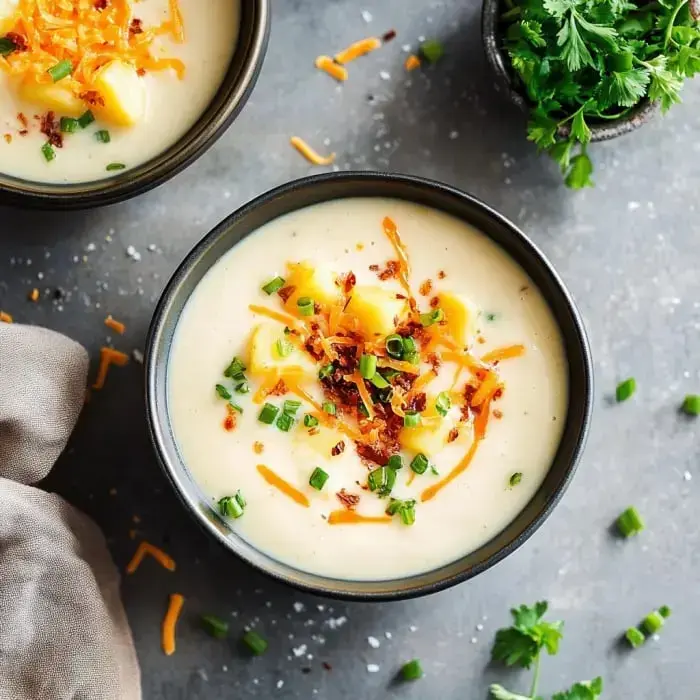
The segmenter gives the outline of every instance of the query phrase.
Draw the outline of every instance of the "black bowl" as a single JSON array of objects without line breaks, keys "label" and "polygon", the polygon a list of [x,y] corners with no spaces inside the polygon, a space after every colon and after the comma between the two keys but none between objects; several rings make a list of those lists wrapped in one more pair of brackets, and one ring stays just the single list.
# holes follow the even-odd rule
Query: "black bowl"
[{"label": "black bowl", "polygon": [[[518,77],[514,74],[508,57],[502,49],[499,28],[499,21],[502,10],[501,0],[483,0],[482,11],[482,36],[486,58],[500,85],[510,100],[528,114],[531,106]],[[652,119],[658,111],[658,103],[645,99],[621,118],[609,121],[588,122],[591,133],[591,141],[596,142],[609,140],[634,131]],[[569,132],[568,127],[562,127],[561,134],[565,138]]]},{"label": "black bowl", "polygon": [[44,209],[83,209],[116,203],[146,192],[173,177],[205,152],[222,135],[238,114],[249,97],[260,71],[268,40],[270,20],[269,0],[246,0],[241,3],[240,26],[235,52],[220,87],[211,103],[195,124],[175,143],[156,157],[139,166],[105,179],[71,184],[44,183],[25,180],[0,173],[0,203]]},{"label": "black bowl", "polygon": [[[572,299],[554,270],[542,254],[511,222],[476,198],[443,184],[409,176],[362,172],[348,172],[309,177],[287,184],[259,197],[232,214],[203,239],[185,259],[169,282],[157,306],[147,341],[146,374],[146,408],[151,437],[163,469],[185,506],[211,535],[228,549],[264,573],[298,588],[323,595],[348,599],[377,600],[404,598],[435,592],[470,578],[492,566],[523,544],[547,518],[569,484],[585,442],[591,414],[593,391],[592,365],[589,347],[581,319]],[[340,580],[302,572],[263,553],[238,536],[217,515],[180,458],[168,420],[166,382],[168,359],[177,322],[190,295],[207,272],[221,257],[246,236],[277,217],[316,203],[350,197],[384,197],[407,200],[428,206],[455,216],[477,228],[505,250],[528,274],[547,300],[561,332],[569,365],[569,403],[562,439],[551,467],[541,487],[522,512],[503,531],[482,547],[459,560],[429,572],[399,579],[367,582]]]}]

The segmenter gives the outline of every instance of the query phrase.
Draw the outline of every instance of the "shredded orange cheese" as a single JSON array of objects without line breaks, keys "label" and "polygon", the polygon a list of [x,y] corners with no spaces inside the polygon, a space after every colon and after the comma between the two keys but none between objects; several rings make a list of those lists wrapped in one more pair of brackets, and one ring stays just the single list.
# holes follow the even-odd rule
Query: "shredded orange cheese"
[{"label": "shredded orange cheese", "polygon": [[415,55],[411,55],[405,60],[404,66],[407,71],[412,71],[420,67],[421,63],[420,59]]},{"label": "shredded orange cheese", "polygon": [[329,165],[333,163],[335,159],[335,152],[326,157],[322,156],[300,137],[295,136],[290,139],[291,145],[305,158],[314,165]]},{"label": "shredded orange cheese", "polygon": [[354,372],[349,378],[345,378],[355,383],[357,387],[362,400],[368,413],[368,416],[370,420],[374,419],[375,414],[372,400],[363,378],[358,372]]},{"label": "shredded orange cheese", "polygon": [[98,390],[103,388],[105,383],[109,367],[113,364],[119,366],[123,366],[127,364],[129,359],[125,353],[106,347],[102,347],[100,351],[100,364],[95,382],[91,388]]},{"label": "shredded orange cheese", "polygon": [[381,40],[375,37],[369,37],[355,42],[345,49],[335,55],[335,61],[339,64],[346,64],[381,47]]},{"label": "shredded orange cheese", "polygon": [[169,656],[173,654],[176,650],[175,633],[176,625],[181,613],[185,600],[183,596],[178,593],[170,594],[168,608],[162,624],[162,629],[161,640],[164,653]]},{"label": "shredded orange cheese", "polygon": [[480,443],[480,438],[475,438],[468,452],[458,465],[452,469],[449,473],[439,481],[426,489],[421,494],[421,501],[424,502],[428,501],[435,497],[440,490],[446,486],[464,472],[470,464],[477,450]]},{"label": "shredded orange cheese", "polygon": [[113,330],[120,335],[124,333],[126,329],[125,324],[116,320],[109,314],[105,319],[104,323],[108,327]]},{"label": "shredded orange cheese", "polygon": [[335,510],[330,513],[327,521],[329,525],[350,524],[364,524],[377,523],[388,524],[392,522],[392,518],[388,516],[364,516],[349,510],[344,509],[342,510]]},{"label": "shredded orange cheese", "polygon": [[264,465],[260,464],[256,468],[266,482],[277,489],[300,505],[309,508],[311,504],[305,494],[304,494],[270,469]]},{"label": "shredded orange cheese", "polygon": [[389,358],[378,358],[377,366],[382,367],[391,368],[401,372],[417,375],[420,373],[420,369],[418,365],[415,365],[408,362]]},{"label": "shredded orange cheese", "polygon": [[500,385],[498,375],[491,371],[481,384],[473,396],[471,402],[471,406],[480,406],[493,395]]},{"label": "shredded orange cheese", "polygon": [[162,566],[171,572],[175,571],[176,567],[175,561],[167,554],[162,550],[154,545],[146,541],[142,541],[137,548],[132,558],[126,568],[126,573],[130,575],[135,573],[146,555],[150,555]]},{"label": "shredded orange cheese", "polygon": [[13,323],[13,317],[9,314],[3,311],[0,311],[0,322],[9,323]]},{"label": "shredded orange cheese", "polygon": [[154,40],[159,36],[169,34],[177,42],[184,41],[184,29],[181,11],[177,0],[169,0],[170,18],[158,26],[132,31],[135,6],[130,0],[110,0],[101,10],[91,0],[19,0],[15,12],[3,24],[3,34],[13,32],[24,39],[26,50],[15,51],[0,59],[0,67],[8,73],[21,79],[50,84],[53,80],[47,71],[65,59],[72,64],[72,73],[61,81],[61,85],[69,88],[76,96],[81,97],[92,88],[96,72],[112,60],[120,60],[132,66],[138,71],[157,71],[173,69],[180,79],[184,77],[185,67],[182,60],[157,56],[152,52]]},{"label": "shredded orange cheese", "polygon": [[410,300],[413,300],[409,284],[410,270],[410,264],[407,250],[399,234],[397,224],[389,217],[383,218],[383,226],[384,232],[394,248],[397,254],[399,261],[399,280]]},{"label": "shredded orange cheese", "polygon": [[491,351],[483,355],[481,358],[482,362],[491,363],[502,360],[514,358],[521,356],[525,353],[525,346],[521,344],[514,345],[500,348]]},{"label": "shredded orange cheese", "polygon": [[28,296],[29,300],[33,302],[37,302],[39,298],[40,294],[38,289],[34,288],[29,294]]},{"label": "shredded orange cheese", "polygon": [[325,55],[324,55],[316,57],[315,64],[316,68],[322,70],[338,81],[343,82],[348,79],[348,73],[347,69],[337,63],[330,57]]}]

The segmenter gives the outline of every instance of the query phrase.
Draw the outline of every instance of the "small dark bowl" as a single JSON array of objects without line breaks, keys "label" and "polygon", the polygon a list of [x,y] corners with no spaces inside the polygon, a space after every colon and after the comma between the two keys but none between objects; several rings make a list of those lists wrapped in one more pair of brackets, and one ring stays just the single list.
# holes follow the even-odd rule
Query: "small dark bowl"
[{"label": "small dark bowl", "polygon": [[[508,56],[502,51],[499,28],[499,20],[502,9],[500,0],[483,0],[482,11],[482,36],[486,58],[500,85],[510,100],[525,112],[529,113],[531,105],[518,78],[512,70]],[[658,103],[644,98],[640,104],[618,119],[607,121],[603,120],[589,123],[592,142],[609,140],[636,130],[652,119],[658,111]],[[567,137],[569,132],[567,127],[562,127],[561,136]]]},{"label": "small dark bowl", "polygon": [[220,87],[212,101],[198,120],[178,141],[153,159],[114,176],[99,180],[66,184],[29,181],[0,173],[0,203],[42,209],[84,209],[116,203],[146,192],[173,177],[204,153],[228,128],[240,111],[250,95],[260,71],[268,40],[270,20],[269,0],[244,0],[241,4],[240,28],[235,52]]},{"label": "small dark bowl", "polygon": [[[379,600],[406,598],[432,593],[464,581],[487,569],[521,546],[547,518],[569,484],[585,443],[591,415],[593,391],[592,366],[590,352],[582,321],[569,293],[545,257],[511,222],[479,200],[444,184],[408,176],[362,172],[350,172],[308,177],[282,186],[253,200],[223,221],[194,248],[171,278],[156,308],[147,341],[146,374],[146,408],[151,437],[163,470],[187,509],[206,531],[233,553],[266,574],[295,587],[322,595],[346,599]],[[385,197],[412,201],[450,214],[476,227],[501,247],[527,272],[548,302],[562,334],[569,366],[569,405],[561,442],[549,471],[540,489],[515,520],[484,546],[454,562],[431,571],[399,579],[375,581],[340,580],[304,572],[279,561],[243,540],[220,519],[179,456],[168,418],[166,376],[173,335],[183,308],[202,278],[223,255],[244,238],[278,216],[321,202],[352,197]]]}]

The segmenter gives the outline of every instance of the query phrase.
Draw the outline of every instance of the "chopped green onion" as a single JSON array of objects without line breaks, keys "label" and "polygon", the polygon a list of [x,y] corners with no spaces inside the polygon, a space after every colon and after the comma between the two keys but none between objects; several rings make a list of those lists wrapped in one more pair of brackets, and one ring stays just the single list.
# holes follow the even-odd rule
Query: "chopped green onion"
[{"label": "chopped green onion", "polygon": [[17,50],[17,46],[10,38],[6,37],[2,37],[0,40],[0,55],[6,56],[12,53]]},{"label": "chopped green onion", "polygon": [[264,285],[263,284],[262,289],[267,295],[271,295],[276,292],[284,286],[285,282],[284,278],[277,276]]},{"label": "chopped green onion", "polygon": [[323,488],[329,477],[329,474],[320,468],[316,467],[312,473],[309,480],[309,485],[320,492]]},{"label": "chopped green onion", "polygon": [[249,385],[246,381],[242,381],[235,386],[235,392],[241,394],[245,394],[250,392],[250,387]]},{"label": "chopped green onion", "polygon": [[396,477],[396,470],[384,466],[369,472],[367,482],[371,491],[376,492],[381,496],[385,496],[389,494],[395,485]]},{"label": "chopped green onion", "polygon": [[634,648],[637,648],[642,645],[645,641],[645,635],[638,629],[633,627],[628,629],[625,633],[625,636],[630,645]]},{"label": "chopped green onion", "polygon": [[247,507],[247,503],[245,499],[240,490],[238,490],[235,495],[235,499],[239,505],[243,508]]},{"label": "chopped green onion", "polygon": [[324,379],[329,378],[332,374],[334,370],[333,364],[329,363],[321,368],[319,371],[319,379]]},{"label": "chopped green onion", "polygon": [[640,532],[644,529],[644,523],[637,509],[633,507],[629,507],[617,518],[617,526],[621,534],[627,538]]},{"label": "chopped green onion", "polygon": [[360,374],[365,379],[371,379],[375,376],[377,367],[377,357],[374,355],[368,354],[364,354],[360,357],[359,368]]},{"label": "chopped green onion", "polygon": [[66,133],[73,133],[77,132],[80,127],[78,120],[73,118],[67,117],[61,117],[60,122],[60,128],[61,132]]},{"label": "chopped green onion", "polygon": [[114,162],[107,165],[106,168],[107,171],[118,171],[122,170],[126,168],[126,164]]},{"label": "chopped green onion", "polygon": [[428,313],[423,313],[419,316],[422,326],[428,327],[443,320],[444,316],[444,312],[439,308],[437,308]]},{"label": "chopped green onion", "polygon": [[281,358],[285,358],[289,356],[292,352],[294,348],[291,342],[285,338],[281,338],[276,341],[275,346],[277,354]]},{"label": "chopped green onion", "polygon": [[268,425],[273,423],[279,411],[278,407],[274,405],[269,403],[265,403],[258,417],[259,421]]},{"label": "chopped green onion", "polygon": [[390,381],[402,373],[392,368],[382,368],[382,376],[388,381]]},{"label": "chopped green onion", "polygon": [[65,78],[72,73],[73,69],[71,61],[67,59],[64,59],[53,66],[47,71],[51,77],[54,83],[55,83]]},{"label": "chopped green onion", "polygon": [[227,388],[220,384],[216,384],[215,389],[219,397],[226,400],[230,400],[232,398],[232,394],[230,392]]},{"label": "chopped green onion", "polygon": [[419,353],[415,352],[411,353],[404,354],[404,361],[405,361],[411,364],[416,365],[420,364],[420,357]]},{"label": "chopped green onion", "polygon": [[[381,403],[390,403],[394,392],[393,387],[389,386],[388,387],[381,389],[377,392],[377,400]],[[374,376],[379,376],[378,374]]]},{"label": "chopped green onion", "polygon": [[423,57],[431,63],[437,62],[444,54],[444,48],[441,42],[437,40],[426,40],[420,46],[420,52]]},{"label": "chopped green onion", "polygon": [[242,414],[243,410],[241,406],[232,401],[229,401],[229,406],[233,409]]},{"label": "chopped green onion", "polygon": [[436,410],[441,416],[445,417],[450,409],[452,404],[450,396],[447,392],[440,392],[437,397],[435,405]]},{"label": "chopped green onion", "polygon": [[517,472],[512,474],[509,480],[509,483],[511,487],[517,486],[522,480],[523,475],[521,472]]},{"label": "chopped green onion", "polygon": [[229,623],[214,615],[203,615],[201,619],[202,626],[209,635],[218,639],[223,639],[227,636],[229,628]]},{"label": "chopped green onion", "polygon": [[289,432],[294,423],[294,419],[293,416],[283,412],[277,419],[276,424],[277,428],[284,432]]},{"label": "chopped green onion", "polygon": [[659,614],[665,619],[671,616],[671,610],[668,606],[664,605],[658,609]]},{"label": "chopped green onion", "polygon": [[242,636],[242,641],[254,655],[261,655],[268,649],[268,642],[259,634],[253,630],[249,630]]},{"label": "chopped green onion", "polygon": [[403,665],[401,669],[402,680],[409,681],[417,680],[423,677],[423,671],[419,659],[415,659]]},{"label": "chopped green onion", "polygon": [[387,380],[377,371],[369,380],[376,388],[381,389],[385,389],[391,386]]},{"label": "chopped green onion", "polygon": [[91,110],[88,110],[82,114],[77,120],[80,127],[84,129],[96,120]]},{"label": "chopped green onion", "polygon": [[417,352],[418,347],[414,338],[409,336],[409,337],[402,338],[403,350],[404,354],[409,354]]},{"label": "chopped green onion", "polygon": [[659,631],[664,626],[664,617],[657,611],[652,611],[644,618],[641,625],[648,634],[651,635]]},{"label": "chopped green onion", "polygon": [[369,418],[369,412],[367,408],[364,403],[365,402],[360,402],[357,407],[358,411],[366,418]]},{"label": "chopped green onion", "polygon": [[333,402],[325,401],[322,404],[322,410],[327,414],[335,416],[337,412],[336,406]]},{"label": "chopped green onion", "polygon": [[441,475],[440,474],[436,467],[432,464],[430,466],[430,470],[433,475],[437,476]]},{"label": "chopped green onion", "polygon": [[404,345],[403,344],[403,338],[397,334],[392,334],[386,338],[385,345],[388,355],[397,359],[402,359]]},{"label": "chopped green onion", "polygon": [[301,401],[295,400],[285,400],[283,404],[283,412],[289,415],[294,416],[298,410],[301,406]]},{"label": "chopped green onion", "polygon": [[55,159],[56,155],[54,150],[50,143],[46,142],[41,148],[41,151],[46,161],[50,162]]},{"label": "chopped green onion", "polygon": [[225,517],[238,518],[242,516],[244,512],[244,508],[236,497],[229,496],[225,496],[218,501],[218,505],[220,514]]},{"label": "chopped green onion", "polygon": [[305,414],[303,421],[305,427],[310,428],[316,427],[319,423],[318,419],[314,416],[310,414]]},{"label": "chopped green onion", "polygon": [[314,314],[314,302],[312,298],[308,297],[300,297],[297,301],[297,306],[301,315],[304,316],[310,316]]},{"label": "chopped green onion", "polygon": [[398,470],[403,468],[403,463],[402,458],[400,454],[394,454],[389,457],[388,461],[386,466],[394,470]]},{"label": "chopped green onion", "polygon": [[429,461],[425,455],[419,452],[413,459],[410,464],[411,469],[418,474],[423,474],[427,469],[429,465]]},{"label": "chopped green onion", "polygon": [[404,500],[394,499],[392,498],[389,505],[386,510],[386,514],[391,516],[398,514],[405,525],[412,525],[415,521],[415,509],[416,501],[412,499]]},{"label": "chopped green onion", "polygon": [[630,378],[618,384],[616,391],[616,398],[617,402],[622,402],[628,399],[635,393],[636,389],[636,381],[634,378]]},{"label": "chopped green onion", "polygon": [[421,415],[416,411],[406,411],[404,417],[404,427],[409,428],[413,428],[419,426],[421,422]]},{"label": "chopped green onion", "polygon": [[682,407],[683,412],[691,416],[696,416],[700,415],[700,395],[687,395],[684,400]]},{"label": "chopped green onion", "polygon": [[243,373],[246,369],[245,365],[240,361],[238,357],[234,357],[228,367],[224,370],[223,375],[228,378],[238,378],[240,375],[242,379]]},{"label": "chopped green onion", "polygon": [[98,142],[107,144],[111,142],[111,138],[110,134],[108,130],[98,130],[95,134],[95,138]]}]

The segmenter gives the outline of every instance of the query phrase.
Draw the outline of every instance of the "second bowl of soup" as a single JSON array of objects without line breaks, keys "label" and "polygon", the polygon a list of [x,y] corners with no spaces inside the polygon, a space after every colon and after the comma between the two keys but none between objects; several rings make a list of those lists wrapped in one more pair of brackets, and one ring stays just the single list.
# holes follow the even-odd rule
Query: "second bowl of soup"
[{"label": "second bowl of soup", "polygon": [[519,545],[546,516],[570,478],[586,434],[591,398],[590,357],[578,314],[556,275],[532,245],[508,222],[471,197],[434,183],[395,176],[352,174],[314,178],[280,188],[233,215],[201,243],[168,286],[154,321],[148,363],[148,404],[157,450],[178,491],[204,524],[230,548],[266,572],[317,592],[348,596],[383,597],[428,592],[475,574]]}]

